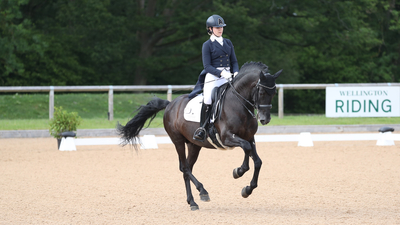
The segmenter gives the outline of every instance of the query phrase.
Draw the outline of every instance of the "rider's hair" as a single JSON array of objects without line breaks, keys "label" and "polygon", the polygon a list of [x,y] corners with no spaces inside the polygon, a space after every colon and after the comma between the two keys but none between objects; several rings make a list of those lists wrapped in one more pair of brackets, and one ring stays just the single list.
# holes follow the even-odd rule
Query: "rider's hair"
[{"label": "rider's hair", "polygon": [[[212,27],[207,27],[207,31],[208,35],[212,35],[213,34]],[[210,30],[210,28],[211,28],[211,29]]]}]

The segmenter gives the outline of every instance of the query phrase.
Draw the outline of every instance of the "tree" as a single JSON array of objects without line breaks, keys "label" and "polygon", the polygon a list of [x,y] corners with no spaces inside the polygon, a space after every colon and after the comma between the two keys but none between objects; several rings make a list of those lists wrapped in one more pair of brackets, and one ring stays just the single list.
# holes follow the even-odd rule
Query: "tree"
[{"label": "tree", "polygon": [[0,4],[0,30],[1,34],[0,41],[0,85],[26,85],[29,78],[27,75],[29,72],[26,67],[26,61],[21,56],[43,55],[46,44],[42,39],[41,33],[35,32],[32,28],[34,27],[30,20],[24,18],[19,8],[22,4],[27,4],[28,0],[3,0]]},{"label": "tree", "polygon": [[[294,76],[295,83],[326,83],[369,82],[371,70],[377,67],[373,61],[374,53],[370,51],[381,43],[377,36],[373,26],[366,21],[369,17],[368,11],[377,8],[373,0],[339,1],[288,1],[272,1],[267,4],[262,4],[255,2],[250,6],[260,23],[257,29],[261,43],[268,44],[269,49],[277,49],[277,56],[273,56],[281,61],[272,61],[277,65],[288,66],[289,70],[284,69],[284,76]],[[324,92],[318,91],[291,91],[286,95],[285,102],[287,107],[284,111],[319,113],[324,111]],[[303,104],[305,99],[309,100],[314,99],[307,104]]]},{"label": "tree", "polygon": [[86,0],[78,1],[57,0],[53,1],[32,1],[23,8],[24,14],[34,22],[49,44],[44,56],[33,63],[37,65],[44,65],[40,68],[41,75],[50,78],[47,80],[60,85],[80,85],[109,84],[118,81],[119,75],[125,67],[118,64],[122,62],[124,51],[124,37],[119,34],[124,32],[124,25],[125,21],[121,17],[112,15],[107,8],[111,6],[107,0],[102,1]]},{"label": "tree", "polygon": [[[134,75],[135,79],[134,84],[147,84],[149,79],[157,83],[156,78],[161,77],[156,73],[162,73],[161,76],[180,67],[185,66],[189,67],[195,62],[199,62],[201,50],[201,44],[199,38],[203,32],[201,28],[205,20],[204,18],[209,14],[205,10],[211,1],[167,0],[169,1],[153,0],[137,0],[135,7],[135,14],[134,18],[135,24],[135,30],[137,33],[137,39],[138,55]],[[198,75],[200,68],[194,74]],[[183,76],[178,76],[185,80]],[[172,78],[168,75],[168,79]]]},{"label": "tree", "polygon": [[376,6],[368,11],[369,16],[366,21],[373,27],[380,41],[379,45],[375,46],[371,51],[374,55],[373,59],[373,63],[377,67],[372,67],[369,79],[372,82],[400,82],[400,38],[400,4],[394,0],[384,1],[380,1],[370,1]]}]

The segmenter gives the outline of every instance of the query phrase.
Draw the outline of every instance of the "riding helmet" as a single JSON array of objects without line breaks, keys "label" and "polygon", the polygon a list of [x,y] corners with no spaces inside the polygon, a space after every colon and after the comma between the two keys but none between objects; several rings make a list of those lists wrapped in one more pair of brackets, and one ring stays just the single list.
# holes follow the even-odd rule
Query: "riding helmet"
[{"label": "riding helmet", "polygon": [[210,27],[224,27],[227,25],[224,23],[224,19],[221,16],[217,15],[213,15],[209,17],[206,22],[206,28],[208,29]]}]

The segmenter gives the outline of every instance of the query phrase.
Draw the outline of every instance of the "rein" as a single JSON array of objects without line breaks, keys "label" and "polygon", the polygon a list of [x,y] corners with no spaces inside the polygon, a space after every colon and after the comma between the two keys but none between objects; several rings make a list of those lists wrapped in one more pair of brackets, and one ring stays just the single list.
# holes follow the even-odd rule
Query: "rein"
[{"label": "rein", "polygon": [[233,85],[231,81],[228,81],[229,84],[232,88],[233,92],[238,99],[239,99],[239,97],[246,102],[251,105],[252,108],[257,110],[257,114],[254,114],[241,100],[240,102],[246,109],[253,118],[257,118],[258,114],[258,109],[261,108],[267,108],[271,109],[273,104],[263,105],[258,104],[258,98],[260,86],[261,88],[272,89],[273,89],[277,86],[275,85],[272,87],[268,87],[260,83],[260,81],[259,79],[256,85],[257,89],[257,91],[255,95],[254,104],[252,103],[241,95],[241,94],[237,92]]},{"label": "rein", "polygon": [[[232,82],[230,81],[228,81],[229,84],[232,88],[233,92],[238,99],[239,99],[238,96],[240,97],[254,108],[257,107],[241,95],[236,90],[232,84]],[[242,101],[239,101],[246,109],[254,119],[255,118],[258,116],[256,115],[255,114],[251,112],[251,110],[247,108],[245,104],[244,105]]]}]

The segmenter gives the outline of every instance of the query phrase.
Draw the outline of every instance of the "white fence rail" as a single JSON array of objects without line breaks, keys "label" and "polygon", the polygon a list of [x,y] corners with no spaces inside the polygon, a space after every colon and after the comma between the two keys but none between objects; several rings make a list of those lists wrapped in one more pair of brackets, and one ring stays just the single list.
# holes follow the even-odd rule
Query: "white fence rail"
[{"label": "white fence rail", "polygon": [[[116,91],[131,91],[135,92],[150,91],[167,91],[167,97],[170,102],[172,99],[172,91],[191,91],[194,87],[194,85],[146,85],[142,86],[138,85],[124,86],[120,85],[114,86],[104,86],[20,86],[10,87],[0,86],[0,92],[49,92],[49,119],[52,119],[54,114],[54,92],[108,92],[108,108],[109,120],[113,120],[113,93]],[[284,90],[287,89],[326,89],[326,87],[332,87],[339,86],[343,87],[350,86],[400,86],[400,83],[345,83],[341,84],[281,84],[277,85],[278,90],[278,112],[279,118],[283,118],[284,114]]]}]

